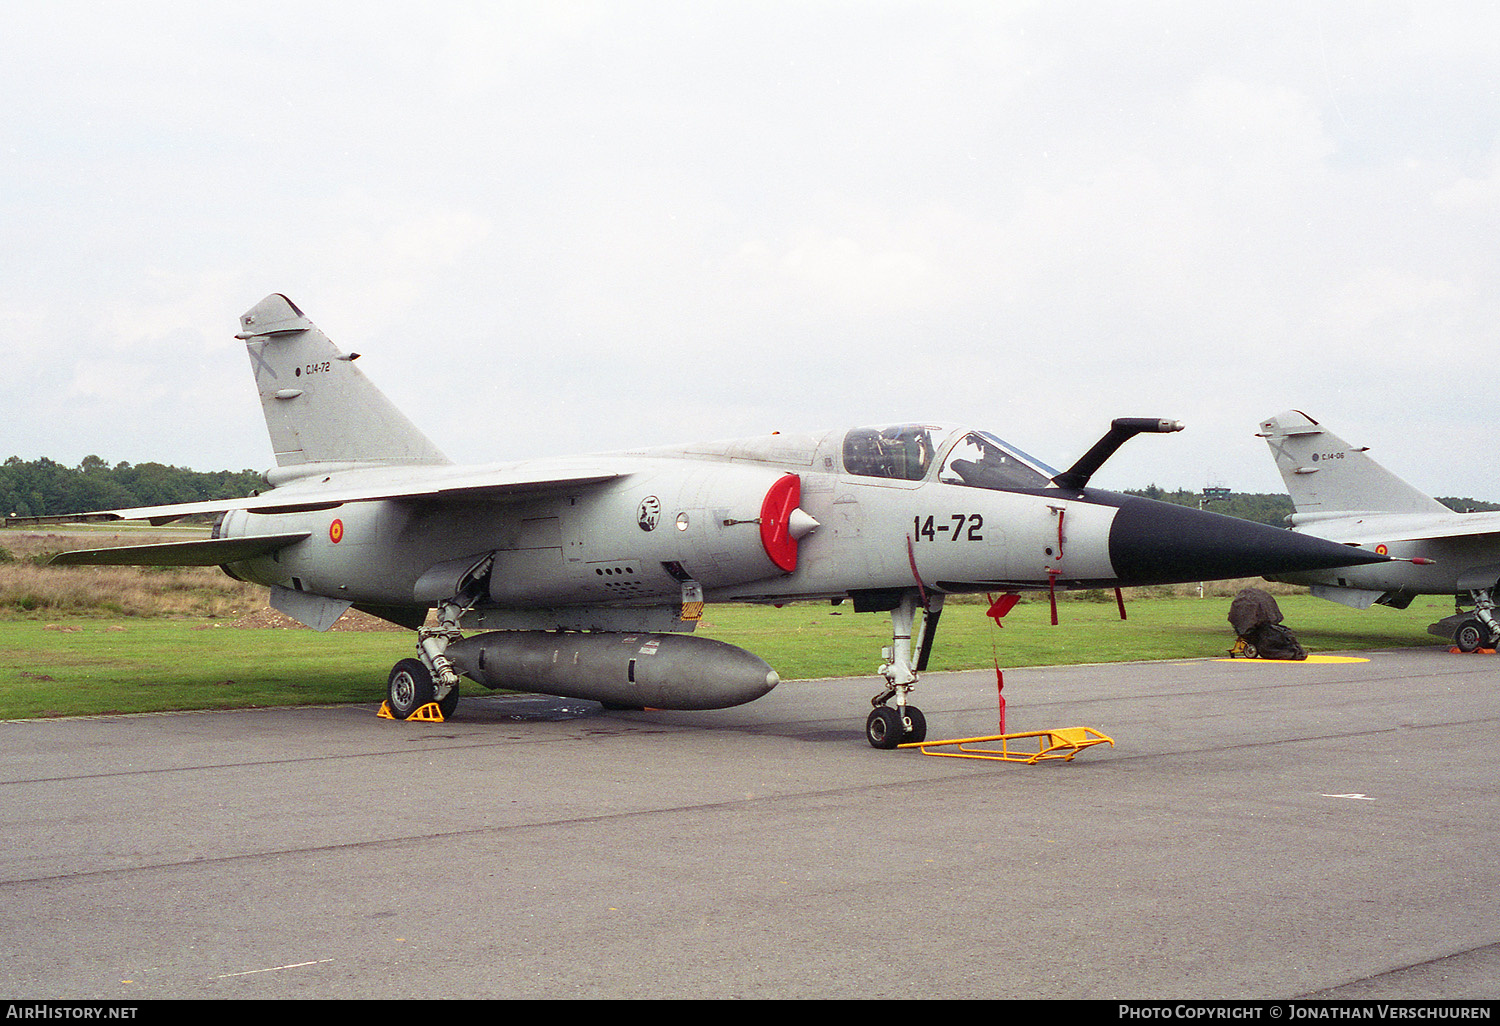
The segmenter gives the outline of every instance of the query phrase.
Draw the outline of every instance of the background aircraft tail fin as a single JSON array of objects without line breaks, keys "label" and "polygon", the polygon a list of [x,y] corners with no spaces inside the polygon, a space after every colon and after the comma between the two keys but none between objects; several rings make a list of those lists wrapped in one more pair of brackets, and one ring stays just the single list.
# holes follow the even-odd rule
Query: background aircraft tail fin
[{"label": "background aircraft tail fin", "polygon": [[1377,512],[1410,513],[1450,512],[1446,506],[1392,474],[1369,457],[1366,449],[1352,447],[1302,412],[1291,409],[1261,423],[1260,436],[1266,440],[1298,514],[1314,513]]},{"label": "background aircraft tail fin", "polygon": [[240,317],[241,330],[236,337],[245,340],[278,467],[324,462],[421,464],[448,463],[441,451],[397,409],[383,393],[353,365],[359,354],[343,354],[287,297],[273,293]]}]

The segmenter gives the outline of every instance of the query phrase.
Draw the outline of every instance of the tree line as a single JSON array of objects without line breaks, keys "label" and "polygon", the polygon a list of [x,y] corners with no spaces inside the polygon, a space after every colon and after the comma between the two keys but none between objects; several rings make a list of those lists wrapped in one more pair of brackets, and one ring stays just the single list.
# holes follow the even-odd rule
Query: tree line
[{"label": "tree line", "polygon": [[89,455],[76,467],[68,467],[46,458],[26,462],[13,455],[0,466],[0,516],[48,516],[230,498],[249,495],[265,486],[261,473],[253,470],[202,472],[150,462],[133,465],[123,461],[111,467],[99,456]]},{"label": "tree line", "polygon": [[[1291,498],[1287,494],[1265,493],[1231,493],[1228,499],[1202,501],[1202,493],[1183,489],[1168,491],[1153,484],[1144,490],[1127,490],[1127,493],[1185,506],[1198,507],[1210,511],[1274,526],[1286,526],[1286,518],[1295,511]],[[1439,502],[1458,512],[1471,512],[1500,510],[1500,505],[1466,497],[1437,497]]]}]

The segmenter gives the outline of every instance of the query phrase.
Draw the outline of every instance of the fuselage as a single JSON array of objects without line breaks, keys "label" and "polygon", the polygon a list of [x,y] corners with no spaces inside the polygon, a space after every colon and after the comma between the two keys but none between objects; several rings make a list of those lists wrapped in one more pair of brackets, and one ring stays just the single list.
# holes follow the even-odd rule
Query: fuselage
[{"label": "fuselage", "polygon": [[[1049,469],[986,433],[928,425],[902,425],[796,436],[782,435],[578,459],[575,477],[586,480],[589,467],[608,465],[610,479],[495,498],[434,501],[421,498],[352,502],[308,513],[231,512],[218,528],[220,537],[308,532],[309,538],[269,555],[228,567],[244,579],[366,606],[426,608],[455,595],[481,562],[486,565],[485,626],[611,626],[581,609],[669,608],[680,602],[686,584],[700,589],[705,601],[777,602],[873,595],[913,588],[949,592],[1095,587],[1251,575],[1339,556],[1337,551],[1272,528],[1105,491],[1056,487]],[[383,476],[484,479],[485,468],[351,469],[304,477],[283,487],[289,501],[305,502],[320,492],[379,491]],[[802,519],[778,551],[764,528],[775,498],[791,486]],[[569,460],[548,463],[566,476]]]}]

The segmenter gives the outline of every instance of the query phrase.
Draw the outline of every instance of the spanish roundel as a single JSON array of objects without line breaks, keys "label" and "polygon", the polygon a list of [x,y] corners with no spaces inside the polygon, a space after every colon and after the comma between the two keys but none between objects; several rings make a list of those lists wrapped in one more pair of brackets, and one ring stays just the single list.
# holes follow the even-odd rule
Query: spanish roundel
[{"label": "spanish roundel", "polygon": [[344,533],[344,526],[341,519],[334,519],[330,525],[329,530],[329,537],[332,543],[337,544],[341,541]]}]

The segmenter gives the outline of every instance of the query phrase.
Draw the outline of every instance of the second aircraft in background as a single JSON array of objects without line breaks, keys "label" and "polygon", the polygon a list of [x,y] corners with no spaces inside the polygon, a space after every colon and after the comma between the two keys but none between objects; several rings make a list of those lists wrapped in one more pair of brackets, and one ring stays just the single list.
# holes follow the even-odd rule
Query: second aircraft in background
[{"label": "second aircraft in background", "polygon": [[1367,455],[1367,448],[1351,446],[1303,412],[1290,409],[1261,423],[1260,436],[1266,439],[1296,509],[1289,521],[1296,532],[1350,545],[1392,559],[1387,563],[1277,574],[1275,580],[1309,585],[1315,595],[1363,610],[1376,603],[1405,609],[1416,595],[1454,595],[1458,612],[1430,628],[1434,634],[1451,638],[1464,652],[1493,647],[1500,636],[1495,597],[1500,578],[1500,513],[1458,513],[1389,472]]}]

